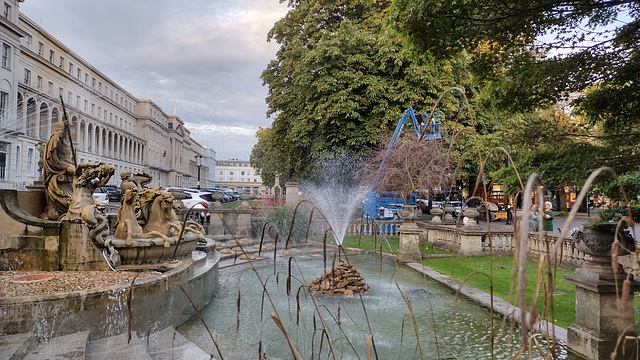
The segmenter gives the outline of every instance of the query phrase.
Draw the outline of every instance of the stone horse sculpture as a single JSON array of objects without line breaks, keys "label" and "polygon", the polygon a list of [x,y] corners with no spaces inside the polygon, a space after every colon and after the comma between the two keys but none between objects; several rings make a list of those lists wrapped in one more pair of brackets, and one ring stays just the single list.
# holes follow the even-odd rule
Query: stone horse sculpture
[{"label": "stone horse sculpture", "polygon": [[[124,239],[126,246],[131,246],[134,239],[139,239],[162,238],[164,247],[170,247],[169,237],[177,236],[181,233],[182,226],[173,209],[174,198],[169,192],[165,191],[161,188],[155,188],[151,189],[146,189],[140,194],[137,189],[129,189],[125,192],[122,203],[118,215],[118,219],[113,238]],[[203,239],[205,231],[201,225],[191,221],[187,221],[184,232],[191,232],[196,234],[198,238]]]}]

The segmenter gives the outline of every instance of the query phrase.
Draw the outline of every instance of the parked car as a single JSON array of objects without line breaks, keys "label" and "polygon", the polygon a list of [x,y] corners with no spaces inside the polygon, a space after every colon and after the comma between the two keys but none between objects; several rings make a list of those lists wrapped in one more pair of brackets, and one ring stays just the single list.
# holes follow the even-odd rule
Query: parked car
[{"label": "parked car", "polygon": [[232,201],[236,201],[240,200],[240,193],[235,191],[226,191],[225,193],[230,196],[231,196],[232,200]]},{"label": "parked car", "polygon": [[461,201],[450,201],[450,203],[454,210],[453,211],[452,215],[455,217],[456,217],[468,207]]},{"label": "parked car", "polygon": [[106,186],[96,188],[96,192],[104,192],[107,194],[109,203],[110,202],[121,202],[123,197],[123,194],[121,190],[118,186],[112,185],[104,185]]},{"label": "parked car", "polygon": [[109,202],[108,194],[99,188],[97,188],[95,192],[93,194],[94,199],[95,199],[102,204],[108,204]]},{"label": "parked car", "polygon": [[198,192],[198,190],[172,187],[165,190],[172,192],[172,193],[179,192],[182,198],[181,200],[187,210],[191,209],[193,206],[193,209],[189,215],[189,219],[202,223],[210,221],[210,214],[208,211],[204,211],[212,208],[213,204],[213,199],[210,192]]}]

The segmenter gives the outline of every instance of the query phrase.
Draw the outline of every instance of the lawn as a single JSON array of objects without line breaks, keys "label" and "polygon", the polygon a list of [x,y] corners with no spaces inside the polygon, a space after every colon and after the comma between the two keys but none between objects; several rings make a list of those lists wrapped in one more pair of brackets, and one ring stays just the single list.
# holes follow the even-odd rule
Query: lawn
[{"label": "lawn", "polygon": [[[430,259],[423,260],[422,264],[452,278],[465,282],[469,285],[489,293],[492,287],[494,296],[509,302],[514,305],[519,306],[519,298],[516,291],[519,278],[514,275],[514,259],[510,256],[472,256],[468,257],[457,257]],[[540,317],[545,317],[550,320],[555,319],[555,324],[565,328],[575,322],[575,286],[570,284],[564,279],[563,275],[573,273],[572,269],[560,268],[552,272],[553,286],[553,302],[546,303],[544,293],[549,287],[548,275],[546,267],[542,268],[538,278],[538,263],[533,261],[527,261],[526,280],[526,298],[527,310],[531,310],[536,290],[537,284],[541,284],[538,291],[537,309]]]},{"label": "lawn", "polygon": [[[242,203],[242,201],[234,201],[234,202],[223,204],[223,209],[227,210],[231,210],[236,209],[240,207]],[[264,205],[262,200],[248,200],[249,205],[255,208],[256,207],[260,208]]]}]

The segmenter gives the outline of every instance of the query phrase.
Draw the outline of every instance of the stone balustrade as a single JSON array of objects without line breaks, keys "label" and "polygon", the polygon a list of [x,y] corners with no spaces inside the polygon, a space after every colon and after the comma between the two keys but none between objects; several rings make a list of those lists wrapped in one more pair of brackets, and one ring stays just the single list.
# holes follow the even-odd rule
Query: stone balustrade
[{"label": "stone balustrade", "polygon": [[[447,225],[441,222],[416,222],[421,232],[419,236],[420,242],[429,244],[464,255],[479,255],[491,253],[502,255],[511,255],[515,251],[517,239],[512,231],[498,231],[492,230],[490,233],[476,225],[466,226]],[[371,236],[373,229],[377,235],[397,236],[402,226],[403,221],[394,220],[390,221],[363,221],[356,219],[349,223],[346,236]],[[581,267],[585,260],[590,260],[590,256],[578,250],[569,237],[562,240],[562,246],[556,250],[563,265],[571,267]],[[557,237],[545,236],[540,237],[539,234],[529,233],[527,241],[528,256],[532,258],[538,258],[552,249],[558,240]],[[326,231],[328,225],[318,222],[314,225],[319,227],[321,231]]]}]

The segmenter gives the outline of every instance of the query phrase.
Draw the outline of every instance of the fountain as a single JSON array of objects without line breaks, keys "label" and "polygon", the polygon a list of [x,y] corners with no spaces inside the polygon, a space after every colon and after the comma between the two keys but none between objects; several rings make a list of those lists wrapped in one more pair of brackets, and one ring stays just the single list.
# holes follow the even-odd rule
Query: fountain
[{"label": "fountain", "polygon": [[[430,353],[442,358],[464,354],[484,355],[489,352],[499,359],[518,352],[517,328],[506,322],[494,326],[486,310],[451,294],[412,270],[385,257],[348,253],[342,246],[348,223],[363,200],[367,189],[345,185],[341,177],[329,172],[321,187],[306,187],[333,230],[338,250],[346,258],[327,272],[317,246],[300,250],[298,258],[288,257],[292,252],[254,263],[255,259],[237,262],[247,264],[227,268],[223,276],[223,286],[217,298],[202,313],[202,318],[193,319],[177,333],[172,327],[183,323],[210,300],[217,287],[219,253],[203,254],[193,250],[205,231],[197,223],[177,222],[173,196],[160,188],[146,189],[142,184],[149,179],[147,174],[124,174],[122,186],[125,193],[113,235],[109,230],[107,218],[91,196],[93,188],[107,182],[114,169],[102,163],[80,164],[60,158],[67,153],[63,123],[56,139],[57,146],[46,146],[58,161],[49,158],[51,172],[46,182],[47,206],[39,211],[24,211],[19,193],[3,190],[1,203],[5,213],[21,226],[22,240],[29,236],[44,244],[42,253],[29,252],[12,263],[8,257],[19,253],[3,253],[3,263],[21,270],[46,270],[54,275],[41,284],[51,284],[67,274],[85,272],[96,279],[112,268],[109,276],[123,276],[129,268],[138,271],[117,286],[104,286],[43,295],[29,294],[30,288],[24,287],[26,293],[0,299],[2,335],[32,332],[39,338],[81,333],[96,349],[101,338],[146,333],[147,345],[159,333],[170,330],[164,342],[172,346],[184,334],[203,349],[212,349],[212,344],[205,337],[202,323],[214,325],[215,352],[243,358],[267,353],[271,356],[309,358],[328,353],[340,358],[362,358],[366,352],[377,358],[418,358]],[[32,261],[30,255],[45,257],[46,261]],[[306,281],[324,271],[316,283]],[[279,280],[286,273],[287,289]],[[271,311],[265,312],[269,301]],[[138,339],[126,343],[138,344]]]},{"label": "fountain", "polygon": [[[216,289],[219,253],[211,246],[197,247],[205,242],[205,229],[194,221],[179,221],[176,214],[174,196],[161,188],[145,188],[152,178],[147,174],[122,173],[122,186],[124,197],[115,222],[115,229],[111,229],[105,207],[93,198],[94,189],[106,184],[114,173],[114,167],[103,163],[77,163],[70,136],[69,121],[65,118],[49,139],[44,153],[42,186],[26,191],[0,190],[0,211],[2,250],[0,254],[0,270],[8,285],[0,298],[0,336],[26,337],[26,343],[21,347],[45,357],[55,357],[57,352],[81,350],[65,348],[72,340],[61,341],[66,344],[59,349],[50,344],[51,339],[69,336],[84,337],[84,342],[139,332],[149,338],[151,334],[181,324],[207,303]],[[14,352],[11,358],[23,358]],[[172,347],[171,342],[158,348]]]},{"label": "fountain", "polygon": [[355,181],[354,176],[359,166],[359,162],[346,156],[340,156],[336,155],[333,159],[325,161],[318,170],[319,176],[317,183],[311,183],[303,185],[303,191],[320,211],[332,230],[337,245],[341,246],[349,224],[351,220],[357,211],[362,211],[362,205],[367,193],[368,187],[360,185]]},{"label": "fountain", "polygon": [[[363,201],[367,193],[367,188],[357,184],[352,180],[358,165],[357,161],[345,156],[336,156],[332,160],[324,162],[319,171],[319,184],[308,184],[303,188],[330,227],[335,239],[339,254],[342,249],[342,244],[351,220],[358,210],[362,210]],[[369,287],[356,268],[346,261],[341,261],[331,269],[327,271],[308,285],[309,289],[327,294],[334,294],[351,295],[365,293]]]}]

